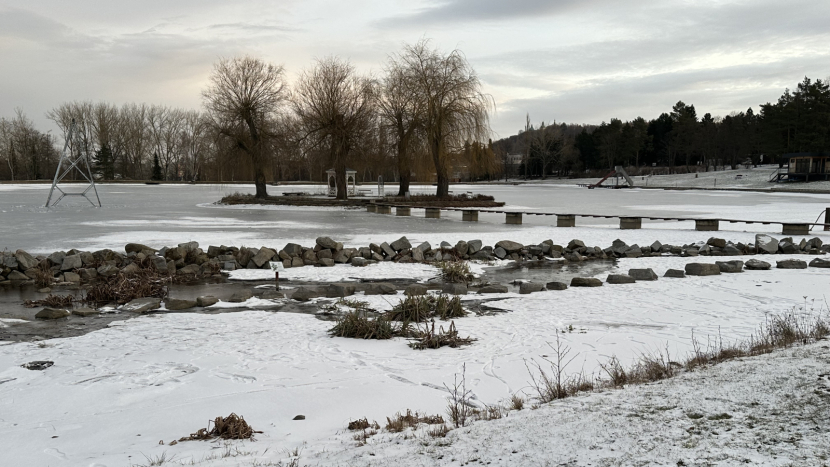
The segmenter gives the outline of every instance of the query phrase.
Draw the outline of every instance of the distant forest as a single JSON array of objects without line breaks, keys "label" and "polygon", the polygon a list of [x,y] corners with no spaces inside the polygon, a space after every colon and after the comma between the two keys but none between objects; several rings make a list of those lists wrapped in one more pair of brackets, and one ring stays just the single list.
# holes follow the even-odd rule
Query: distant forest
[{"label": "distant forest", "polygon": [[750,159],[753,164],[777,162],[780,155],[789,153],[830,151],[830,92],[827,81],[805,79],[792,91],[787,88],[777,102],[762,104],[757,114],[752,108],[723,117],[712,116],[709,112],[700,116],[694,105],[679,100],[670,111],[648,121],[641,117],[625,122],[615,118],[597,125],[580,125],[563,123],[531,125],[529,119],[524,132],[493,142],[493,151],[502,158],[505,170],[513,170],[512,176],[572,176],[585,171],[606,170],[618,165],[635,168],[663,167],[668,171],[708,170],[720,166],[735,167]]},{"label": "distant forest", "polygon": [[[625,122],[615,118],[597,125],[556,123],[532,125],[528,117],[524,132],[496,141],[468,141],[447,150],[452,181],[489,180],[507,177],[573,177],[599,174],[621,164],[635,174],[698,171],[737,166],[750,160],[752,164],[777,162],[782,154],[798,152],[830,152],[830,91],[827,81],[804,79],[794,90],[786,89],[776,103],[761,104],[757,113],[751,109],[721,117],[707,113],[700,116],[695,106],[679,100],[671,110],[649,121],[641,117]],[[81,132],[97,177],[103,180],[253,181],[255,165],[215,130],[204,112],[144,104],[115,105],[107,103],[67,102],[48,112],[47,117],[57,123],[64,135],[71,117],[82,121]],[[63,143],[50,133],[40,131],[20,109],[13,118],[0,118],[0,180],[52,179]],[[358,138],[349,165],[357,171],[357,182],[401,179],[395,134],[384,125],[381,105]],[[325,180],[325,171],[332,166],[329,155],[322,147],[304,147],[301,138],[280,138],[269,144],[266,179],[270,181]],[[411,181],[435,182],[435,168],[425,144],[412,144]]]}]

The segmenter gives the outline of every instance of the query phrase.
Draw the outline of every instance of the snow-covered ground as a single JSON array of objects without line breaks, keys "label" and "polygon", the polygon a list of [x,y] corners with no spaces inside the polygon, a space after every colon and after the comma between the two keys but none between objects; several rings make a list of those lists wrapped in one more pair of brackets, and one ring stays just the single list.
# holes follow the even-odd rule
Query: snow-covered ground
[{"label": "snow-covered ground", "polygon": [[[691,461],[702,456],[739,455],[776,465],[768,449],[745,455],[755,445],[735,434],[742,428],[715,440],[707,430],[704,435],[689,434],[689,447],[662,445],[656,437],[660,417],[677,416],[663,434],[670,441],[685,436],[678,430],[696,425],[679,415],[690,406],[706,412],[736,412],[743,394],[726,386],[712,386],[703,372],[682,382],[574,399],[550,409],[514,415],[488,429],[483,422],[464,433],[450,435],[452,452],[438,461],[433,455],[442,451],[430,441],[424,446],[417,440],[384,442],[357,449],[345,427],[350,420],[364,417],[380,421],[406,408],[429,413],[444,413],[447,394],[445,387],[466,364],[466,378],[478,404],[496,404],[516,393],[531,393],[525,361],[550,354],[556,334],[578,355],[567,371],[598,374],[598,365],[614,355],[628,365],[642,353],[667,348],[676,357],[690,351],[692,334],[702,341],[719,336],[726,340],[748,337],[772,312],[825,313],[830,270],[812,268],[805,270],[748,271],[740,274],[674,279],[519,295],[485,296],[502,300],[487,303],[506,312],[455,320],[460,333],[478,340],[462,349],[412,350],[404,339],[369,341],[327,337],[332,323],[304,314],[252,310],[224,314],[164,313],[117,322],[107,328],[81,336],[30,343],[0,343],[0,451],[5,465],[49,466],[64,465],[103,466],[142,465],[162,456],[197,465],[226,466],[285,461],[294,448],[302,451],[300,465],[367,465],[368,459],[404,465],[461,464],[476,458],[502,465],[529,465],[523,461],[511,464],[505,456],[513,450],[533,465],[557,464],[556,459],[600,459],[619,454],[653,461],[676,455]],[[226,449],[222,443],[184,442],[170,447],[170,442],[206,426],[209,419],[233,412],[242,415],[259,431],[256,442],[231,443],[233,457],[221,458]],[[620,260],[617,269],[652,267],[661,277],[667,268],[681,268],[688,261],[712,262],[716,258],[640,258]],[[37,360],[53,360],[55,365],[42,371],[26,370],[18,365]],[[392,306],[401,297],[364,297],[379,309]],[[647,407],[676,406],[665,414],[651,414]],[[524,426],[514,437],[503,438],[514,422]],[[687,393],[707,402],[681,397]],[[595,428],[580,435],[580,427]],[[670,384],[686,385],[670,391]],[[414,265],[395,265],[402,270]]]}]

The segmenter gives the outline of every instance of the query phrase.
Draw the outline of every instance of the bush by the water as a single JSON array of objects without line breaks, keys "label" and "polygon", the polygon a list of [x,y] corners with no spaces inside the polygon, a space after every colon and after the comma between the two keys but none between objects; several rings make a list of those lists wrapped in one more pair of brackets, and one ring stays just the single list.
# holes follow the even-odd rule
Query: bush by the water
[{"label": "bush by the water", "polygon": [[474,277],[470,270],[468,263],[465,261],[449,261],[447,262],[440,262],[438,265],[442,272],[441,274],[443,281],[453,283],[469,283],[473,281]]},{"label": "bush by the water", "polygon": [[343,337],[365,339],[377,339],[382,340],[391,338],[400,335],[400,327],[394,325],[387,319],[383,316],[372,318],[368,317],[366,312],[362,310],[355,310],[342,316],[328,332],[332,337]]}]

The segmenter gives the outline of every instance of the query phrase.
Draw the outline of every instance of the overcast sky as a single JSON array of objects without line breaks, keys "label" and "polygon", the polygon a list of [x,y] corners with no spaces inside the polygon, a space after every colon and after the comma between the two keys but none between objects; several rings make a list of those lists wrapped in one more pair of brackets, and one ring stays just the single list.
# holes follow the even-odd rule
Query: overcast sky
[{"label": "overcast sky", "polygon": [[803,77],[826,78],[830,73],[830,0],[683,1],[673,0],[524,0],[516,3],[503,0],[352,0],[348,1],[180,0],[101,0],[0,0],[0,116],[10,117],[18,106],[44,130],[53,128],[43,114],[64,101],[81,100],[154,103],[191,108],[201,106],[200,93],[217,58],[248,53],[285,66],[291,79],[316,58],[334,54],[350,60],[363,72],[379,74],[388,55],[400,49],[401,44],[427,37],[441,50],[462,49],[498,106],[492,121],[494,138],[510,136],[523,127],[526,112],[534,123],[556,121],[597,124],[611,119],[654,118],[680,100],[695,105],[700,114],[723,115],[776,99],[786,87],[794,87]]}]

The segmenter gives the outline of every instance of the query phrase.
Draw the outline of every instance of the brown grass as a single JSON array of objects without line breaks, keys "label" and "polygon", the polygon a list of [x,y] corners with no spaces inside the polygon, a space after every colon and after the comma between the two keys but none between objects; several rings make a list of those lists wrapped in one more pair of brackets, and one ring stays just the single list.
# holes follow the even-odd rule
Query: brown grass
[{"label": "brown grass", "polygon": [[387,417],[387,422],[385,429],[390,432],[397,433],[401,432],[408,428],[417,428],[419,424],[435,425],[436,424],[442,424],[446,423],[441,415],[425,415],[407,409],[405,414],[398,413],[392,418]]},{"label": "brown grass", "polygon": [[100,304],[114,302],[118,304],[124,304],[136,298],[153,297],[164,299],[167,295],[169,279],[166,275],[160,274],[156,271],[151,269],[141,269],[130,276],[120,273],[98,281],[89,287],[82,301],[91,304]]},{"label": "brown grass", "polygon": [[469,264],[465,261],[458,261],[448,262],[442,261],[436,265],[442,270],[441,275],[444,282],[455,283],[461,283],[468,284],[474,280],[474,277],[469,268]]},{"label": "brown grass", "polygon": [[442,325],[438,331],[435,330],[435,321],[430,324],[425,325],[424,330],[417,329],[411,334],[416,340],[408,345],[414,349],[420,350],[429,349],[436,349],[447,346],[453,348],[455,348],[473,343],[476,339],[468,337],[460,337],[453,321],[451,321],[449,328],[445,331]]},{"label": "brown grass", "polygon": [[65,308],[70,307],[73,301],[75,301],[75,297],[71,295],[55,295],[49,294],[46,298],[38,300],[27,300],[22,304],[28,308],[40,307],[41,306],[57,308]]},{"label": "brown grass", "polygon": [[217,417],[212,421],[213,428],[210,427],[211,422],[208,423],[208,427],[200,429],[195,433],[190,434],[189,436],[180,438],[179,441],[202,440],[208,440],[216,438],[220,438],[228,440],[251,439],[255,433],[263,433],[260,431],[256,431],[241,417],[232,412],[228,417]]},{"label": "brown grass", "polygon": [[366,312],[359,309],[348,313],[337,319],[336,324],[327,332],[333,337],[342,337],[364,339],[374,339],[385,340],[399,335],[400,328],[395,326],[384,316],[373,318],[368,317]]},{"label": "brown grass", "polygon": [[451,297],[445,294],[437,296],[428,295],[420,296],[408,296],[399,303],[387,314],[390,320],[416,323],[429,321],[430,319],[439,318],[442,320],[447,320],[467,316],[468,312],[462,307],[460,298],[457,296]]}]

